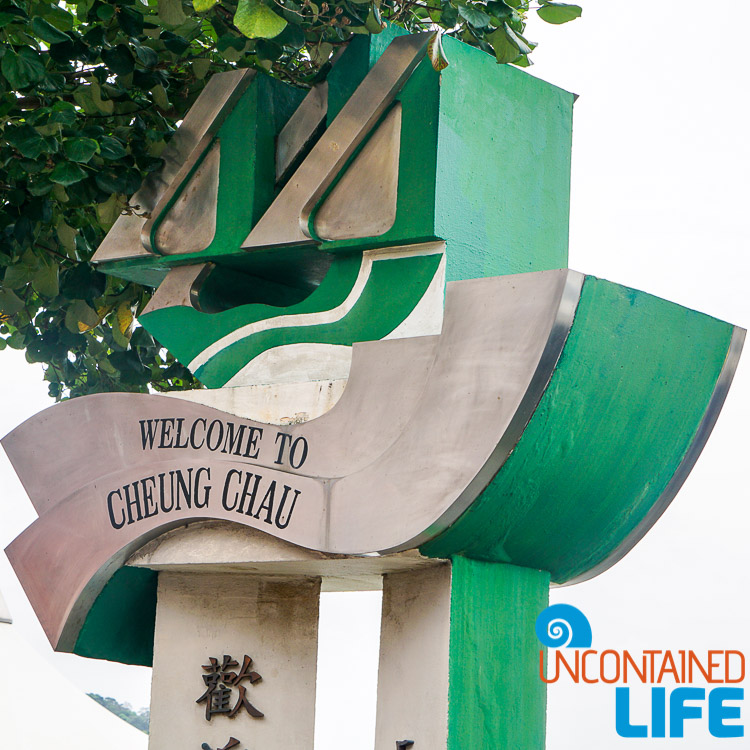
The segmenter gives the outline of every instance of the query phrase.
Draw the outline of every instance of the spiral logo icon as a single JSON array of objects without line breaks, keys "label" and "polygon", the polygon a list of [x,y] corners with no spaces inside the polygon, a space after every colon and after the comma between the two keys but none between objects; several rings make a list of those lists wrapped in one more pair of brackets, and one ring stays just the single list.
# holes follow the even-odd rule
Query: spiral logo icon
[{"label": "spiral logo icon", "polygon": [[585,615],[576,607],[566,604],[556,604],[548,607],[537,618],[535,625],[535,630],[537,637],[541,643],[550,648],[590,648],[592,641],[592,632],[590,624]]}]

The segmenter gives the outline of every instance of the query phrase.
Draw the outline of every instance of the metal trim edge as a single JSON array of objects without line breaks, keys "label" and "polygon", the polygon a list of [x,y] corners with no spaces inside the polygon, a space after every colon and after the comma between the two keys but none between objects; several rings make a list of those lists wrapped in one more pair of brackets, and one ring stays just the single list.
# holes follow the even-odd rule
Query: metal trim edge
[{"label": "metal trim edge", "polygon": [[574,321],[585,277],[582,273],[568,269],[561,293],[556,316],[540,358],[518,407],[507,428],[482,468],[449,508],[422,533],[395,547],[377,551],[381,555],[390,554],[421,546],[444,532],[459,519],[486,488],[501,469],[517,444],[537,408],[550,381],[563,350]]}]

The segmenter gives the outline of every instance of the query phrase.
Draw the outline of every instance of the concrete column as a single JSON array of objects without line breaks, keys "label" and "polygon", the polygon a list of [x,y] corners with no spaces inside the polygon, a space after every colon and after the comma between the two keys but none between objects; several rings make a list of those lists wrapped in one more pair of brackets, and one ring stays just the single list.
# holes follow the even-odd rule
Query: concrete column
[{"label": "concrete column", "polygon": [[[241,741],[236,750],[289,750],[312,750],[314,740],[315,694],[320,578],[272,578],[224,573],[161,572],[159,576],[152,683],[150,750],[200,750],[202,742],[214,749],[223,748],[231,736]],[[205,703],[195,703],[205,690],[203,666],[213,657],[221,661],[225,653],[240,663],[232,671],[238,672],[246,654],[253,659],[252,669],[263,677],[259,682],[241,681],[251,704],[265,715],[255,719],[243,708],[232,718],[219,713],[206,720]],[[232,690],[231,707],[236,704],[240,693],[236,687]]]},{"label": "concrete column", "polygon": [[447,745],[449,652],[451,599],[451,568],[448,563],[440,566],[384,575],[377,709],[375,750],[394,750],[397,741],[414,740],[414,750],[445,750]]}]

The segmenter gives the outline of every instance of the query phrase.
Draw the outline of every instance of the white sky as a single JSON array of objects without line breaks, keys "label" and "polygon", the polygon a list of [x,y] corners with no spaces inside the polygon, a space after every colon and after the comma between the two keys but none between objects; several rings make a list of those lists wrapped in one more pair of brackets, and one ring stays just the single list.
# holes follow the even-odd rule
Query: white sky
[{"label": "white sky", "polygon": [[[750,22],[750,3],[733,3],[719,10],[697,0],[643,5],[588,0],[581,20],[556,28],[532,19],[527,36],[540,43],[532,73],[581,95],[575,108],[570,267],[638,288],[748,328],[750,322],[748,215],[748,168],[750,164],[749,54],[745,38]],[[595,649],[740,649],[750,656],[749,491],[747,481],[750,409],[750,355],[746,351],[723,413],[700,460],[678,497],[659,523],[623,562],[592,582],[554,591],[551,599],[575,604],[586,613],[593,627]],[[372,712],[364,703],[374,695],[377,596],[362,593],[353,604],[329,594],[324,604],[321,652],[324,658],[319,695],[323,716],[317,747],[371,750]],[[614,689],[556,684],[549,691],[548,750],[587,750],[678,743],[682,750],[705,750],[716,747],[746,747],[747,740],[720,740],[709,737],[705,722],[688,722],[685,740],[620,740],[614,732]],[[84,689],[111,695],[139,706],[148,704],[149,670],[52,654],[4,556],[0,556],[0,585],[21,632]],[[49,403],[38,367],[28,366],[16,352],[0,353],[1,435]],[[0,454],[0,543],[3,547],[35,517],[4,456]],[[338,698],[347,702],[334,714],[333,704]]]}]

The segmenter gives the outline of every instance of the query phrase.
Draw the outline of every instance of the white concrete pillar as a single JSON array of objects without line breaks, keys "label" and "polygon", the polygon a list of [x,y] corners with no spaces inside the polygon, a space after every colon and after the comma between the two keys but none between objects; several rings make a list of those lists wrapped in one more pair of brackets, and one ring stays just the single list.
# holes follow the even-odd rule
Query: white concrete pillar
[{"label": "white concrete pillar", "polygon": [[[232,736],[241,741],[236,750],[312,750],[314,739],[315,696],[320,578],[272,578],[224,573],[190,573],[161,571],[159,575],[152,684],[150,750],[199,750],[204,742],[214,749],[223,748]],[[208,722],[204,703],[195,702],[206,690],[203,667],[212,656],[221,662],[225,654],[239,662],[233,671],[241,670],[245,654],[253,660],[252,669],[263,678],[258,682],[241,681],[251,704],[265,715],[255,719],[243,708],[231,719],[225,714],[214,714]],[[240,695],[237,685],[231,691],[230,705],[235,706]]]},{"label": "white concrete pillar", "polygon": [[445,750],[447,746],[449,649],[450,644],[451,566],[447,563],[439,566],[384,575],[375,750],[395,750],[397,741],[414,740],[414,750]]}]

